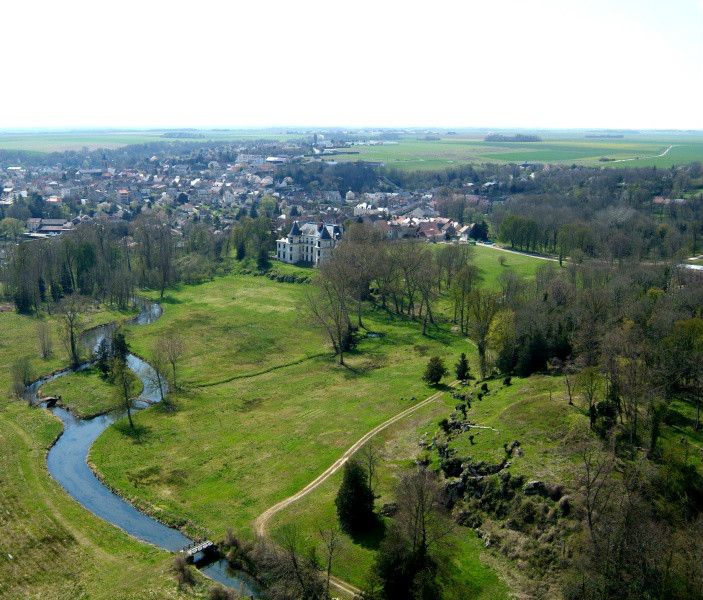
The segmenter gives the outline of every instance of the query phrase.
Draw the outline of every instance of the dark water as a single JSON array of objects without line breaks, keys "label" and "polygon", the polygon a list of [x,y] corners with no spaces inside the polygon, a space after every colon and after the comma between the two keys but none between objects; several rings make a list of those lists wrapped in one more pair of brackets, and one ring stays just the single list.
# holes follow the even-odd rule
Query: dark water
[{"label": "dark water", "polygon": [[[126,410],[122,409],[89,419],[79,419],[63,408],[55,407],[49,409],[63,421],[64,431],[49,452],[47,460],[50,473],[72,497],[93,513],[139,539],[172,552],[178,552],[192,541],[179,531],[169,527],[145,515],[113,493],[98,480],[88,466],[86,460],[91,445],[109,425],[126,416]],[[222,558],[210,563],[196,562],[196,566],[204,573],[214,580],[249,595],[256,596],[254,581],[244,573],[232,570]],[[153,369],[148,363],[133,355],[128,355],[128,365],[143,383],[144,389],[140,397],[147,401],[135,401],[133,411],[139,410],[161,400],[158,388],[153,382]],[[160,304],[138,300],[141,309],[140,314],[127,324],[134,325],[146,325],[161,317],[162,311]],[[113,331],[114,325],[110,324],[89,330],[83,337],[82,341],[87,348],[95,349],[103,338]],[[36,394],[40,386],[47,382],[72,372],[72,368],[39,380],[27,388],[24,396],[36,400]],[[91,364],[84,364],[78,370],[88,368]]]}]

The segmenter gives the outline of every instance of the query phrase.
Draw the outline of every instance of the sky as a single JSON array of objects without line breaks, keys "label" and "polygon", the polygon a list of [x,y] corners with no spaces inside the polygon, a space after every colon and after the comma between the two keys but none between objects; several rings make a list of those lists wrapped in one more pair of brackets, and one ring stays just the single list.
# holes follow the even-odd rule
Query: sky
[{"label": "sky", "polygon": [[447,1],[383,0],[211,1],[149,0],[109,2],[75,0],[19,2],[3,3],[0,54],[4,59],[0,108],[0,129],[96,127],[144,128],[185,127],[264,127],[269,126],[701,129],[703,125],[703,0],[477,0]]}]

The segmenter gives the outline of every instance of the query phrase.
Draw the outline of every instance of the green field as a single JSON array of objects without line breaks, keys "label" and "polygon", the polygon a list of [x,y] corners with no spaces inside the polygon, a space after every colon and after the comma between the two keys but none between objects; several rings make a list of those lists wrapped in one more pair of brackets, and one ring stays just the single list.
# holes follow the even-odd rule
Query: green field
[{"label": "green field", "polygon": [[[437,140],[409,135],[392,144],[371,146],[353,146],[347,154],[329,155],[329,159],[342,162],[360,160],[382,162],[389,168],[433,170],[469,163],[518,163],[527,162],[619,167],[665,166],[703,160],[703,133],[626,133],[623,138],[598,139],[585,137],[586,131],[537,131],[543,142],[483,142],[485,133],[461,132],[457,135],[439,135]],[[201,130],[194,132],[203,136],[195,139],[164,137],[164,131],[114,131],[42,132],[30,133],[0,132],[0,149],[43,153],[57,151],[105,148],[117,148],[131,144],[174,141],[195,142],[261,139],[282,141],[299,138],[302,134],[285,133],[279,130],[263,129],[259,130]],[[599,161],[603,157],[614,160],[608,162]],[[657,157],[671,146],[670,150],[663,156]]]},{"label": "green field", "polygon": [[[192,533],[221,536],[229,526],[244,537],[252,536],[251,523],[262,511],[305,486],[369,429],[435,391],[419,378],[429,356],[439,354],[453,363],[462,350],[473,356],[473,347],[446,323],[422,337],[419,324],[368,306],[364,316],[366,326],[386,337],[360,339],[357,349],[349,354],[347,367],[338,367],[321,333],[309,331],[300,311],[311,285],[282,283],[251,275],[233,275],[195,286],[184,286],[167,292],[163,317],[152,325],[129,328],[127,337],[134,351],[148,358],[156,339],[167,330],[183,334],[189,344],[180,374],[187,388],[172,395],[172,407],[158,405],[135,415],[136,435],[127,435],[122,423],[108,429],[95,443],[90,458],[111,484],[141,508]],[[14,557],[9,569],[0,569],[0,596],[50,598],[97,597],[180,597],[169,571],[171,556],[131,538],[83,510],[47,474],[45,452],[61,425],[50,413],[15,402],[4,402],[0,408],[0,445],[6,458],[0,466],[0,561],[8,554]],[[478,598],[506,598],[509,588],[495,573],[506,571],[469,530],[458,529],[452,541],[458,549],[448,596],[459,599],[469,588]],[[389,450],[382,472],[383,492],[387,498],[396,472],[412,463],[418,437],[452,406],[449,398],[424,407],[382,434]],[[67,362],[56,336],[54,358],[40,360],[35,337],[36,319],[6,312],[0,314],[0,358],[9,365],[16,356],[30,355],[37,374],[52,371]],[[110,404],[109,387],[93,372],[69,376],[46,388],[83,413],[97,412]],[[496,250],[478,247],[473,256],[487,283],[492,286],[501,270],[512,268],[530,278],[542,260],[509,254],[506,266],[499,265]],[[306,526],[334,515],[330,499],[339,480],[332,478],[301,503],[278,515],[273,530],[316,498],[322,501],[299,522]],[[336,572],[359,586],[374,554],[347,539]],[[120,312],[92,312],[86,325],[125,317]],[[315,271],[282,266],[280,273],[310,274]],[[10,385],[7,371],[0,376],[2,390]]]},{"label": "green field", "polygon": [[[628,167],[653,166],[667,167],[671,165],[703,160],[703,134],[628,134],[618,139],[601,139],[585,138],[585,134],[550,132],[540,133],[543,142],[483,142],[483,136],[446,136],[438,140],[406,138],[395,144],[379,146],[355,146],[352,150],[357,154],[342,154],[330,156],[330,160],[345,161],[365,160],[383,163],[389,168],[432,170],[470,163],[520,163],[524,162],[570,164],[593,166]],[[604,157],[614,160],[607,162],[599,161]],[[671,147],[664,156],[656,157]]]},{"label": "green field", "polygon": [[43,393],[48,396],[61,397],[61,403],[66,406],[76,415],[83,418],[106,412],[120,405],[120,400],[116,396],[116,388],[103,378],[97,368],[93,367],[57,379],[44,385],[42,389]]},{"label": "green field", "polygon": [[[61,431],[61,422],[45,409],[28,407],[24,402],[10,400],[6,393],[10,383],[8,366],[19,356],[30,356],[37,374],[50,372],[67,364],[68,360],[61,346],[55,343],[55,355],[46,361],[39,358],[35,332],[38,319],[4,311],[0,315],[0,384],[0,598],[20,599],[131,598],[189,598],[189,592],[179,590],[169,571],[172,559],[170,554],[135,540],[82,508],[49,475],[46,464],[46,451]],[[88,321],[93,324],[111,321],[125,315],[109,311],[97,311],[90,314]],[[59,326],[51,320],[55,331]]]},{"label": "green field", "polygon": [[59,132],[16,133],[0,132],[0,150],[19,151],[38,153],[61,152],[69,150],[79,151],[85,148],[92,150],[101,148],[108,149],[119,148],[128,145],[162,142],[198,142],[258,139],[268,139],[282,141],[297,137],[270,130],[237,130],[221,131],[205,130],[198,132],[203,136],[198,138],[178,138],[165,136],[165,131],[132,131],[98,132],[84,131],[67,133]]}]

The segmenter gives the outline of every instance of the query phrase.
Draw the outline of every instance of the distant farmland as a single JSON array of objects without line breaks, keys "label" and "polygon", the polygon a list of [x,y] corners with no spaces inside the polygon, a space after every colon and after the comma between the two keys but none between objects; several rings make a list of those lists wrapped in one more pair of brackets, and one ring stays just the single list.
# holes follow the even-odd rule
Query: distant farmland
[{"label": "distant farmland", "polygon": [[[351,147],[352,152],[326,155],[329,160],[344,162],[359,160],[383,163],[390,168],[432,170],[470,163],[515,163],[530,162],[620,167],[658,166],[665,167],[703,159],[703,133],[626,133],[621,137],[588,137],[596,134],[586,132],[540,131],[541,142],[484,142],[485,133],[474,132],[454,135],[433,135],[431,139],[424,139],[424,134],[408,135],[391,144]],[[266,129],[262,130],[186,130],[195,137],[167,137],[165,131],[66,132],[14,133],[0,132],[0,149],[42,153],[57,151],[106,148],[117,148],[132,144],[177,141],[189,142],[226,141],[260,139],[283,140],[299,138],[302,134],[285,133],[281,130]]]},{"label": "distant farmland", "polygon": [[629,134],[622,138],[600,139],[555,134],[542,134],[543,142],[486,142],[480,137],[447,136],[437,140],[429,140],[404,138],[396,144],[377,146],[357,146],[358,154],[342,154],[329,157],[334,160],[343,161],[365,160],[384,163],[388,168],[415,169],[434,169],[455,166],[460,164],[496,162],[515,163],[529,162],[621,167],[658,166],[664,167],[703,159],[703,134]]},{"label": "distant farmland", "polygon": [[48,132],[30,133],[20,133],[0,132],[0,150],[9,150],[41,153],[60,152],[70,150],[79,151],[85,148],[92,150],[101,148],[112,149],[134,144],[175,141],[186,142],[196,142],[256,139],[272,139],[281,140],[297,137],[268,130],[189,131],[187,132],[203,137],[167,137],[165,131],[65,132],[53,133]]}]

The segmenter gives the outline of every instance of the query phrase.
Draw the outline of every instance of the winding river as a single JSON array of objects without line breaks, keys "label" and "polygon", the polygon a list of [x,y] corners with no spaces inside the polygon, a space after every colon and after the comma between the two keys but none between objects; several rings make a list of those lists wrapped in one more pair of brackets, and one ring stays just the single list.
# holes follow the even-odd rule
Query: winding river
[{"label": "winding river", "polygon": [[[50,473],[72,497],[91,512],[137,538],[171,552],[177,552],[193,541],[177,530],[167,526],[144,514],[112,492],[99,481],[87,464],[87,458],[91,445],[109,425],[126,416],[126,409],[119,409],[88,419],[80,419],[64,408],[55,406],[49,409],[63,422],[64,430],[48,453],[47,462]],[[256,585],[252,578],[240,571],[231,570],[224,558],[209,562],[196,560],[195,565],[210,578],[247,595],[256,597]],[[160,400],[160,395],[153,382],[153,369],[148,363],[131,353],[128,357],[128,365],[143,383],[143,390],[138,400],[133,403],[133,410],[141,410]],[[162,309],[160,304],[137,298],[136,302],[140,309],[139,315],[129,321],[127,325],[146,325],[161,317]],[[108,324],[85,331],[81,341],[90,349],[95,349],[103,338],[112,334],[115,324]],[[25,397],[36,402],[38,389],[47,382],[75,371],[69,368],[38,380],[25,390]],[[86,368],[91,364],[83,364],[78,370]]]}]

